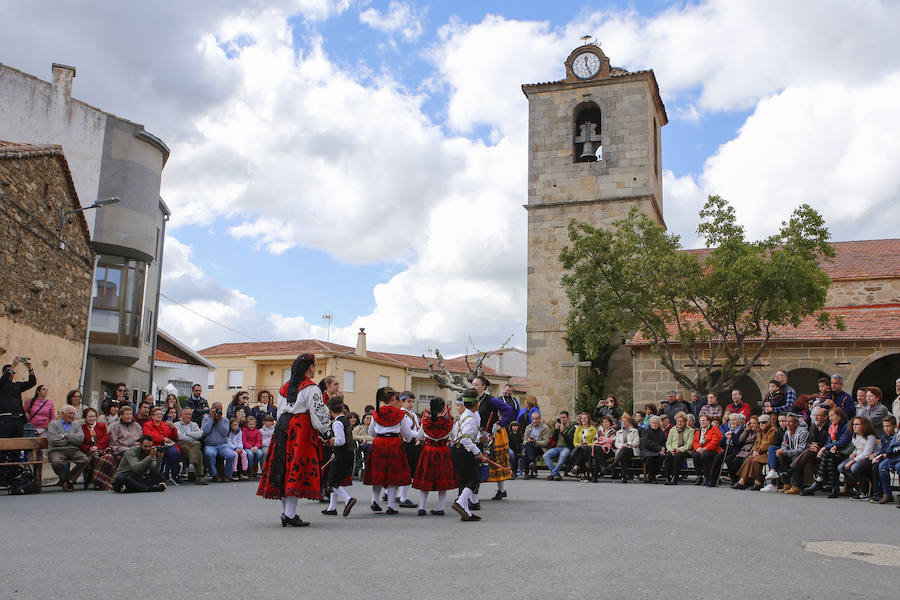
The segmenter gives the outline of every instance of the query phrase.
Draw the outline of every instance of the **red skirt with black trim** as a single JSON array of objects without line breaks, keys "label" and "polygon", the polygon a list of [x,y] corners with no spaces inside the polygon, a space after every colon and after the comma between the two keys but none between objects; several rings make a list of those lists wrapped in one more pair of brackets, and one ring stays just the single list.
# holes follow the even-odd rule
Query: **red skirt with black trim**
[{"label": "red skirt with black trim", "polygon": [[[273,439],[269,449],[258,487],[257,495],[269,499],[280,499],[288,497],[319,499],[321,495],[319,465],[319,449],[318,434],[312,426],[308,413],[303,413],[292,416],[287,428],[287,441],[283,448]],[[283,485],[277,486],[270,481],[270,469],[272,465],[272,458],[276,452],[285,452],[285,472]]]},{"label": "red skirt with black trim", "polygon": [[385,487],[410,485],[411,479],[406,455],[400,437],[376,437],[372,443],[371,449],[368,456],[363,480],[363,484]]},{"label": "red skirt with black trim", "polygon": [[452,462],[449,448],[446,443],[442,445],[432,445],[426,442],[422,449],[413,481],[412,487],[422,491],[442,491],[457,488],[458,480]]}]

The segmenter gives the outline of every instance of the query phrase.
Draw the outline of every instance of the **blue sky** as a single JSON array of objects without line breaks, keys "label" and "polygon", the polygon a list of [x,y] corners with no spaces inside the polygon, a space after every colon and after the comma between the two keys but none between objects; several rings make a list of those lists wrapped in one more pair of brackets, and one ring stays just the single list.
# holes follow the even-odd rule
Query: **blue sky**
[{"label": "blue sky", "polygon": [[[50,4],[0,0],[1,62],[46,79],[53,61],[77,66],[73,96],[146,126],[172,148],[160,192],[174,212],[167,236],[163,292],[196,313],[162,301],[161,326],[196,348],[243,339],[325,338],[323,312],[334,314],[332,340],[353,344],[358,327],[366,327],[372,348],[418,353],[437,346],[446,352],[493,348],[512,334],[512,344],[524,348],[527,150],[527,106],[520,84],[561,79],[564,59],[585,34],[595,36],[616,67],[654,70],[670,120],[662,132],[665,220],[687,246],[696,246],[696,215],[708,193],[730,199],[751,237],[765,237],[801,202],[823,212],[836,240],[895,237],[900,215],[900,120],[895,98],[900,94],[900,3],[885,0],[855,3],[832,0],[707,0],[692,2],[430,2],[350,0],[234,0],[124,4],[110,0]],[[233,334],[195,312],[247,334]]]}]

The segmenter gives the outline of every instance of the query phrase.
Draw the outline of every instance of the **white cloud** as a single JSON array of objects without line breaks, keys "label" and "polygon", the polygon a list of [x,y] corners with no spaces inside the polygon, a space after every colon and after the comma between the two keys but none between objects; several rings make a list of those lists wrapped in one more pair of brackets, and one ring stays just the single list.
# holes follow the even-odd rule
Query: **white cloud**
[{"label": "white cloud", "polygon": [[390,34],[399,34],[406,42],[417,41],[424,31],[420,13],[407,3],[391,0],[387,11],[383,13],[375,8],[369,8],[363,11],[359,15],[360,22],[374,29]]}]

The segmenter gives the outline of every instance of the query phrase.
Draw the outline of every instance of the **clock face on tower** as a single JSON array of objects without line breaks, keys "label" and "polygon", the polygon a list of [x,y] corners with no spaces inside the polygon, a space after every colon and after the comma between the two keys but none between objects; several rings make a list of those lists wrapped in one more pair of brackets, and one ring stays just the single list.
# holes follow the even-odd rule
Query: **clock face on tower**
[{"label": "clock face on tower", "polygon": [[593,77],[600,71],[602,64],[598,55],[589,51],[585,51],[575,57],[572,63],[572,69],[574,74],[581,79],[589,79]]}]

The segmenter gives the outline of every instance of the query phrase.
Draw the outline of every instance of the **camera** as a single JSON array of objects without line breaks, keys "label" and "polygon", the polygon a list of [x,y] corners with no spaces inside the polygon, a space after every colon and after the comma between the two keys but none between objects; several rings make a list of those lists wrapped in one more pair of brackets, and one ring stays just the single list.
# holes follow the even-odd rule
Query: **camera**
[{"label": "camera", "polygon": [[557,418],[555,422],[558,424],[561,424],[561,419],[559,418]]},{"label": "camera", "polygon": [[19,356],[20,357],[16,357],[16,359],[18,362],[25,363],[25,362],[30,360],[30,358],[29,357]]}]

